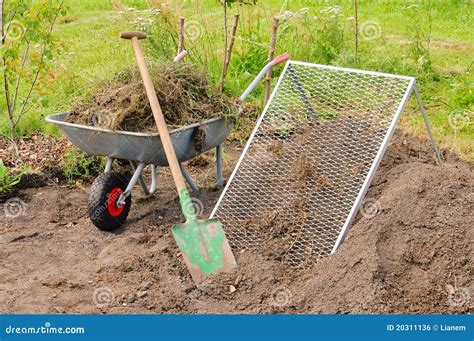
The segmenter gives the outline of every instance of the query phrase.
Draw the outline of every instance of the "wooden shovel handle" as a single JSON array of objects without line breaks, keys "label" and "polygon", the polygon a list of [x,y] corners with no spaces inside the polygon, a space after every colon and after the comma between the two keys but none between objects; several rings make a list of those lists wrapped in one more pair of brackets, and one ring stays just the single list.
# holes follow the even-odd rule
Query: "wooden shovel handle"
[{"label": "wooden shovel handle", "polygon": [[159,133],[165,154],[180,198],[182,194],[182,190],[186,188],[185,182],[177,159],[176,155],[166,124],[151,78],[149,74],[143,54],[137,36],[130,37],[132,43],[145,88]]}]

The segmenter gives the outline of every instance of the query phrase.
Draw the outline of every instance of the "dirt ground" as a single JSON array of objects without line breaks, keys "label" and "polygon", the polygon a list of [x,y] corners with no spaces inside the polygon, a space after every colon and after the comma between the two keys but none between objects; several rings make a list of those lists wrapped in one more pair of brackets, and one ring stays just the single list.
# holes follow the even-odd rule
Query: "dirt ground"
[{"label": "dirt ground", "polygon": [[[0,215],[0,313],[296,313],[468,313],[473,311],[472,243],[474,202],[472,165],[457,160],[455,156],[445,153],[447,162],[440,166],[435,166],[428,142],[398,132],[383,160],[366,198],[376,206],[368,208],[371,214],[359,214],[345,241],[337,252],[304,271],[296,271],[282,265],[270,252],[236,251],[239,268],[235,273],[217,276],[196,287],[189,276],[170,231],[171,224],[182,220],[175,190],[167,170],[160,170],[158,193],[147,199],[136,188],[128,223],[121,229],[113,233],[101,232],[91,224],[86,213],[87,185],[68,186],[52,182],[42,188],[24,188],[16,195],[22,214],[14,218]],[[203,189],[193,196],[200,199],[208,215],[220,195],[220,190],[213,188],[215,164],[209,155],[190,167],[192,175]],[[242,149],[229,144],[225,151],[225,176],[228,177]]]}]

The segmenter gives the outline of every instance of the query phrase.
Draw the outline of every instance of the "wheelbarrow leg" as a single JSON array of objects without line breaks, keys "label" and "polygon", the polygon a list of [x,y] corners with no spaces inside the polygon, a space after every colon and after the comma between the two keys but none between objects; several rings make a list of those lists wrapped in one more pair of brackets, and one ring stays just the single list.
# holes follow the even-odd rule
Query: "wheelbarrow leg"
[{"label": "wheelbarrow leg", "polygon": [[186,181],[190,186],[193,192],[198,191],[199,189],[199,188],[193,181],[188,172],[182,163],[179,163],[179,165],[181,169],[182,174]]},{"label": "wheelbarrow leg", "polygon": [[[141,172],[146,164],[142,163],[140,163],[140,167],[142,164],[143,166],[138,174],[138,180],[143,191],[145,195],[149,195],[150,193],[141,173]],[[137,168],[137,163],[134,161],[130,161],[132,168],[135,171],[134,176],[135,176]],[[132,189],[136,182],[136,180],[132,187]],[[155,172],[156,174],[156,169]]]},{"label": "wheelbarrow leg", "polygon": [[[133,175],[128,184],[124,192],[122,193],[117,201],[117,203],[121,205],[125,204],[125,199],[129,196],[132,191],[134,187],[141,177],[141,173],[146,165],[145,163],[140,163],[136,168]],[[148,192],[148,187],[147,189],[145,184],[146,192],[147,194]],[[132,161],[130,161],[133,167]]]},{"label": "wheelbarrow leg", "polygon": [[218,145],[217,147],[216,145],[216,165],[217,171],[216,180],[216,184],[219,188],[223,186],[223,179],[222,174],[223,164],[222,166],[223,160],[222,156],[223,152],[223,148],[222,145]]},{"label": "wheelbarrow leg", "polygon": [[151,167],[152,181],[151,186],[149,190],[149,193],[152,194],[156,191],[157,187],[157,181],[158,183],[157,176],[157,170],[156,165],[151,165]]},{"label": "wheelbarrow leg", "polygon": [[112,166],[114,159],[110,157],[108,157],[107,160],[104,172],[111,172],[112,170]]}]

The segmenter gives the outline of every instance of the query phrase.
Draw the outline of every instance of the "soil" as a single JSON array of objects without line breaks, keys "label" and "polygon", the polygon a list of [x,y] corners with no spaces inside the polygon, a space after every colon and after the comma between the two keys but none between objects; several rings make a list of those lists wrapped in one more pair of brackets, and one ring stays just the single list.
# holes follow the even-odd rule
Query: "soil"
[{"label": "soil", "polygon": [[[136,188],[128,223],[115,233],[101,232],[91,224],[86,214],[87,185],[83,188],[51,183],[44,187],[19,190],[17,200],[24,213],[15,218],[0,217],[0,313],[285,313],[467,313],[473,311],[472,241],[474,204],[472,166],[445,152],[446,163],[437,167],[434,162],[428,141],[398,132],[385,156],[366,197],[378,200],[380,207],[371,219],[359,214],[342,245],[334,254],[303,270],[293,270],[279,260],[277,248],[264,247],[259,251],[236,251],[239,268],[235,273],[216,275],[197,287],[193,284],[170,232],[171,225],[182,220],[172,180],[166,169],[160,170],[158,193],[147,199]],[[208,216],[222,190],[214,187],[215,162],[208,153],[188,165],[194,178],[203,189],[193,195],[200,200],[204,208],[203,216]],[[229,143],[225,148],[224,173],[228,177],[242,150]],[[300,160],[301,171],[293,175],[304,176],[308,171],[304,160]],[[288,231],[275,229],[270,234],[281,239]]]},{"label": "soil", "polygon": [[59,160],[67,149],[73,145],[68,140],[64,139],[58,139],[51,136],[45,136],[41,134],[33,134],[32,137],[20,139],[17,145],[18,150],[15,150],[15,146],[9,141],[5,139],[0,139],[0,159],[13,171],[17,170],[23,165],[27,165],[34,171],[43,171],[44,169],[56,164],[58,159]]}]

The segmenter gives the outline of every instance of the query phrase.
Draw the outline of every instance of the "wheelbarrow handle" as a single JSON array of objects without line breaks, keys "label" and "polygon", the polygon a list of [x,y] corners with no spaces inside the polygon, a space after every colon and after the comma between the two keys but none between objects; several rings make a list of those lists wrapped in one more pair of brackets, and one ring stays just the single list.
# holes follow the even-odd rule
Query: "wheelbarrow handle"
[{"label": "wheelbarrow handle", "polygon": [[289,53],[285,53],[279,56],[278,56],[268,63],[266,65],[259,73],[252,82],[243,93],[240,97],[239,100],[242,104],[245,100],[248,96],[253,90],[259,82],[266,74],[270,69],[276,65],[288,60],[289,58]]},{"label": "wheelbarrow handle", "polygon": [[177,62],[184,58],[188,53],[186,50],[184,50],[182,51],[173,58],[173,61],[176,62]]}]

